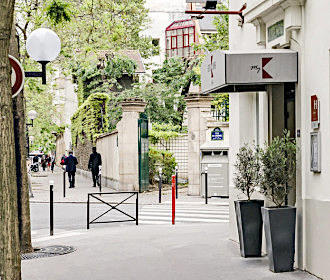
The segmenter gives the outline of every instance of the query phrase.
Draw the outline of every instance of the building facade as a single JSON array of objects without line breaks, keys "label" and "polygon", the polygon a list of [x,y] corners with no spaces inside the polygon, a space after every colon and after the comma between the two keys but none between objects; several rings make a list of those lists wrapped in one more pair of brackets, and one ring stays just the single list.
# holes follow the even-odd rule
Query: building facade
[{"label": "building facade", "polygon": [[[329,239],[330,223],[329,215],[330,211],[330,139],[330,28],[329,12],[330,8],[330,0],[252,0],[247,2],[247,7],[244,12],[244,24],[239,24],[237,16],[230,16],[230,49],[232,53],[238,50],[242,54],[260,53],[263,59],[261,65],[252,65],[248,71],[258,71],[258,67],[265,82],[258,89],[258,82],[246,82],[245,86],[231,88],[230,104],[230,217],[231,238],[237,241],[236,224],[233,201],[239,198],[244,198],[234,189],[232,177],[234,169],[233,165],[239,148],[246,143],[262,143],[269,142],[275,136],[281,135],[283,129],[287,128],[296,139],[298,147],[296,189],[289,198],[289,204],[297,206],[296,254],[295,259],[296,267],[310,272],[324,279],[330,279],[330,270],[328,266],[330,259],[330,243]],[[296,72],[298,80],[287,82],[283,80],[273,84],[272,80],[279,73],[283,73],[288,70],[296,71],[287,66],[279,67],[276,72],[271,72],[273,61],[265,61],[273,58],[272,53],[291,52],[297,53]],[[230,10],[238,11],[246,1],[240,0],[230,0]]]}]

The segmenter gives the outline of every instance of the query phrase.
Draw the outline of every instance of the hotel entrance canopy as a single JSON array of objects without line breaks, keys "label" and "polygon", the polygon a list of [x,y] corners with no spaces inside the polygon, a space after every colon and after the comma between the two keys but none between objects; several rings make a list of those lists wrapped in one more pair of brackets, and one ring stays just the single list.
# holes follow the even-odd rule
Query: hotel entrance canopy
[{"label": "hotel entrance canopy", "polygon": [[266,85],[293,82],[298,82],[298,53],[290,50],[272,50],[242,51],[221,51],[217,50],[207,55],[202,64],[201,69],[201,79],[202,93],[223,92],[266,91]]}]

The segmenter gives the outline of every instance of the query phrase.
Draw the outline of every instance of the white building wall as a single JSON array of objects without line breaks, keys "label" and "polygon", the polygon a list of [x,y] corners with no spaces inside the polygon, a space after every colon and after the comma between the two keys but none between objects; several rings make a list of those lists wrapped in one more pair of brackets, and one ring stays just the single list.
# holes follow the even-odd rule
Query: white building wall
[{"label": "white building wall", "polygon": [[[286,47],[298,51],[298,84],[296,84],[296,129],[301,131],[301,137],[296,139],[299,147],[297,170],[296,204],[297,208],[297,236],[296,265],[324,279],[330,279],[330,243],[329,239],[330,225],[330,156],[330,92],[329,88],[330,70],[330,23],[329,18],[330,0],[252,0],[247,2],[246,23],[241,27],[237,26],[237,16],[230,16],[230,50],[254,50],[265,47],[269,48],[273,45],[267,43],[265,38],[260,38],[256,32],[258,28],[248,22],[249,17],[258,16],[266,21],[266,27],[270,24],[283,17],[285,10],[284,25],[288,25],[289,20],[299,22],[301,13],[301,29],[294,30],[278,41],[282,44],[286,42]],[[251,118],[255,115],[253,94],[233,93],[230,97],[230,137],[231,141],[230,164],[232,173],[235,154],[244,142],[256,140],[256,136],[246,122],[253,122]],[[310,172],[310,154],[311,110],[310,97],[315,94],[319,97],[321,104],[320,110],[321,158],[322,171],[318,174]],[[267,100],[267,93],[261,93],[259,97],[259,139],[268,139]],[[230,213],[231,238],[237,240],[236,233],[236,223],[232,206]],[[230,10],[239,10],[246,0],[230,0]],[[303,4],[300,8],[290,12],[286,10],[287,4]],[[231,206],[233,200],[238,199],[231,180]],[[265,44],[256,44],[264,40]],[[267,92],[271,94],[271,87]]]},{"label": "white building wall", "polygon": [[[154,56],[149,59],[144,61],[146,63],[152,63],[156,65],[161,65],[165,58],[165,52],[166,48],[165,43],[165,29],[174,21],[178,20],[187,19],[191,17],[185,14],[186,3],[185,0],[146,0],[146,7],[149,11],[148,15],[150,19],[150,23],[148,29],[143,31],[142,35],[149,36],[155,39],[160,39],[160,55]],[[148,74],[151,75],[151,71],[149,68]],[[158,68],[154,66],[150,69]]]},{"label": "white building wall", "polygon": [[77,96],[75,92],[74,85],[70,77],[60,76],[56,78],[55,83],[56,87],[55,91],[54,104],[56,105],[58,114],[57,119],[57,125],[61,126],[62,125],[66,125],[64,136],[65,150],[67,152],[72,149],[71,125],[71,118],[73,114],[78,108],[78,103]]}]

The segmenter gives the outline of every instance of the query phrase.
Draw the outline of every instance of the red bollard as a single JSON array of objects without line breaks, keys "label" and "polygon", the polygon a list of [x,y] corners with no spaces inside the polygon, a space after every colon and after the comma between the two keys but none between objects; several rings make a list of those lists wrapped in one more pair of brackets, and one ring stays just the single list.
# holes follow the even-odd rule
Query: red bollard
[{"label": "red bollard", "polygon": [[176,224],[175,223],[175,202],[176,198],[175,194],[176,180],[176,176],[174,175],[172,175],[172,225]]}]

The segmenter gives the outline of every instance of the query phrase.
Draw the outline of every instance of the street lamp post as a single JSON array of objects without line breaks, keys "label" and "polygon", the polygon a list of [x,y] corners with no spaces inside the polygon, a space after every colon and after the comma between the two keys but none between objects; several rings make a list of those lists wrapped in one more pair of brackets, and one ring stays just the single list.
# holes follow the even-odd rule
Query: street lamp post
[{"label": "street lamp post", "polygon": [[26,46],[27,51],[30,57],[34,60],[40,63],[42,67],[42,72],[28,72],[30,71],[25,72],[25,77],[42,77],[42,84],[46,84],[46,65],[51,61],[55,60],[60,52],[61,48],[61,43],[59,38],[57,34],[53,31],[49,29],[45,28],[40,28],[35,30],[31,33],[27,39]]},{"label": "street lamp post", "polygon": [[38,114],[37,113],[36,111],[32,110],[30,110],[27,115],[29,117],[27,118],[31,120],[31,122],[30,123],[26,123],[26,131],[27,147],[27,157],[29,157],[30,148],[29,133],[29,129],[28,131],[29,126],[33,127],[33,123],[34,119],[36,119]]}]

